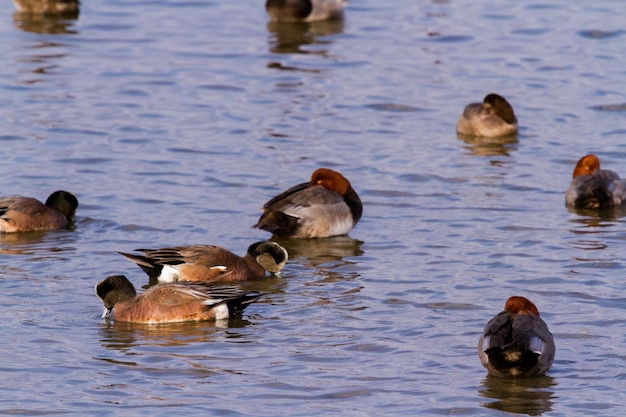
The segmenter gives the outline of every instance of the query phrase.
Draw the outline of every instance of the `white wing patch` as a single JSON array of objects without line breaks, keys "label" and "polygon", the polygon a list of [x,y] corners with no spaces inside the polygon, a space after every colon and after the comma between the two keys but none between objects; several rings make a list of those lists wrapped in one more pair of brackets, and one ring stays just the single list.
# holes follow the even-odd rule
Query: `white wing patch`
[{"label": "white wing patch", "polygon": [[533,337],[530,342],[529,345],[529,350],[530,350],[540,355],[542,354],[545,346],[544,342],[538,337]]},{"label": "white wing patch", "polygon": [[176,266],[170,265],[165,265],[161,271],[161,273],[158,278],[158,281],[161,282],[170,283],[178,281],[179,277],[178,269]]},{"label": "white wing patch", "polygon": [[484,353],[488,348],[489,350],[490,344],[490,336],[485,336],[483,340],[481,348]]},{"label": "white wing patch", "polygon": [[229,309],[227,303],[223,303],[219,305],[215,307],[214,306],[215,318],[217,320],[228,319],[230,315]]}]

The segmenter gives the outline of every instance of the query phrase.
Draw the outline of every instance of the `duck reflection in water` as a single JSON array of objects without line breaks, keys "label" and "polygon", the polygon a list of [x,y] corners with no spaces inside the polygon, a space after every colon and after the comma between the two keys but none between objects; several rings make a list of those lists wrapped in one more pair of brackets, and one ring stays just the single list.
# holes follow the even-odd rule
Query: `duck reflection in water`
[{"label": "duck reflection in water", "polygon": [[472,155],[479,156],[510,156],[510,153],[517,150],[519,141],[516,135],[497,137],[485,137],[466,135],[457,133],[457,138],[463,141],[465,144],[464,148],[468,150]]},{"label": "duck reflection in water", "polygon": [[483,407],[503,411],[508,413],[523,414],[534,416],[538,416],[551,411],[556,397],[552,388],[557,385],[555,378],[543,375],[533,378],[503,378],[491,376],[487,376],[482,382],[482,387],[479,391],[480,396],[497,400],[481,404]]},{"label": "duck reflection in water", "polygon": [[354,239],[346,235],[338,236],[321,239],[300,239],[292,238],[276,239],[276,241],[288,251],[291,259],[305,258],[311,265],[315,267],[326,264],[347,263],[342,258],[360,256],[364,253],[360,246],[365,242]]},{"label": "duck reflection in water", "polygon": [[[267,25],[267,29],[270,36],[269,41],[269,51],[273,53],[284,53],[313,54],[325,56],[328,54],[326,46],[331,44],[333,40],[326,37],[342,33],[344,28],[344,23],[342,19],[334,19],[308,23],[300,22],[274,22],[270,21]],[[311,45],[311,48],[301,48]]]},{"label": "duck reflection in water", "polygon": [[[104,347],[112,349],[122,349],[148,343],[166,346],[184,346],[196,343],[208,343],[217,335],[223,334],[225,329],[234,329],[246,327],[251,322],[240,315],[227,320],[171,323],[153,326],[137,323],[103,321],[100,325],[100,341]],[[237,338],[242,335],[235,331],[232,337]]]}]

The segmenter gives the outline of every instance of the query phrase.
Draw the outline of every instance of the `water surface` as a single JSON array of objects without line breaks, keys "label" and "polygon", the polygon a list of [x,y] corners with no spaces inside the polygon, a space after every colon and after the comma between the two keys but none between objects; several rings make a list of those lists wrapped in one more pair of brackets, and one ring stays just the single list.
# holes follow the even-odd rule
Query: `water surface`
[{"label": "water surface", "polygon": [[[623,216],[602,217],[566,211],[563,198],[576,160],[590,151],[599,155],[605,167],[626,175],[625,113],[624,4],[607,0],[585,5],[566,1],[494,4],[486,1],[350,2],[344,21],[305,25],[269,25],[260,1],[242,0],[227,2],[123,1],[85,2],[77,21],[23,19],[6,7],[0,11],[0,142],[2,195],[28,195],[43,199],[60,187],[74,192],[81,202],[73,229],[0,237],[0,300],[5,322],[1,328],[2,414],[150,415],[503,415],[502,411],[531,415],[619,416],[623,409],[626,306],[624,291],[626,236]],[[349,236],[317,241],[283,241],[292,256],[282,275],[249,286],[268,294],[229,324],[201,323],[150,328],[104,322],[93,286],[107,274],[124,273],[140,288],[148,277],[114,251],[179,244],[214,243],[242,254],[250,243],[269,237],[253,228],[264,202],[287,187],[306,180],[319,165],[343,171],[364,201],[364,217]],[[475,349],[482,328],[513,293],[533,299],[556,338],[557,356],[548,377],[509,381],[485,377]],[[510,99],[522,127],[517,139],[489,141],[456,137],[454,126],[464,106],[495,90]]]}]

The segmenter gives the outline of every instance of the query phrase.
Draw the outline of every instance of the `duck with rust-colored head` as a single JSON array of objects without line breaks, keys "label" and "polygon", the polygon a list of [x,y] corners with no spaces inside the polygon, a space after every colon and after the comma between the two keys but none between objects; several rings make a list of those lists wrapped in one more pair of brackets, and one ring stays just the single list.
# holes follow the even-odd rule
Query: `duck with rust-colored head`
[{"label": "duck with rust-colored head", "polygon": [[518,123],[512,107],[505,98],[495,93],[491,93],[486,96],[482,103],[472,103],[466,106],[463,113],[458,120],[456,128],[457,132],[462,135],[484,137],[499,137],[516,135],[518,132]]},{"label": "duck with rust-colored head", "polygon": [[340,18],[343,14],[343,10],[347,4],[347,0],[267,0],[265,7],[271,21],[280,22],[311,22],[336,18]]},{"label": "duck with rust-colored head", "polygon": [[6,233],[58,229],[64,227],[73,220],[78,204],[77,198],[71,193],[64,191],[56,191],[49,196],[45,204],[34,198],[21,196],[0,197],[0,232]]},{"label": "duck with rust-colored head", "polygon": [[498,314],[488,322],[479,341],[478,348],[478,354],[481,362],[490,375],[505,377],[525,377],[543,374],[551,367],[555,354],[555,343],[546,323],[540,317],[537,308],[530,300],[520,296],[512,296],[507,300],[503,311]]},{"label": "duck with rust-colored head", "polygon": [[582,157],[576,165],[572,175],[572,180],[565,196],[566,205],[578,209],[598,209],[600,210],[619,206],[626,202],[626,180],[620,179],[618,174],[610,170],[601,169],[599,160],[597,156],[593,154],[589,154]]},{"label": "duck with rust-colored head", "polygon": [[266,271],[278,275],[288,260],[287,251],[276,242],[262,241],[250,245],[245,256],[241,257],[220,246],[212,245],[198,245],[169,247],[158,249],[137,249],[142,255],[131,254],[118,252],[135,263],[149,275],[150,279],[162,282],[187,281],[206,282],[233,282],[263,278]]},{"label": "duck with rust-colored head", "polygon": [[97,296],[101,299],[104,305],[103,318],[108,317],[113,313],[115,321],[136,323],[151,324],[173,323],[195,321],[206,321],[226,319],[241,313],[248,305],[261,296],[257,293],[247,293],[231,286],[223,286],[213,287],[196,283],[176,283],[160,284],[150,287],[138,296],[132,283],[124,275],[112,275],[98,283],[95,288]]},{"label": "duck with rust-colored head", "polygon": [[362,202],[348,180],[339,172],[326,168],[320,168],[313,172],[310,181],[299,184],[278,195],[267,202],[263,208],[263,213],[257,223],[253,227],[269,232],[278,237],[289,238],[322,238],[348,234],[362,217]]}]

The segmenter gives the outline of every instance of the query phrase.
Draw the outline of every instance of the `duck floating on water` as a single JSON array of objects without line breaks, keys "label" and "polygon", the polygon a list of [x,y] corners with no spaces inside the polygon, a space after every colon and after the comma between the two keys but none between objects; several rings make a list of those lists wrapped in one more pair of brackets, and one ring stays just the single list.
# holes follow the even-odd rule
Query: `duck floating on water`
[{"label": "duck floating on water", "polygon": [[195,283],[174,283],[160,284],[150,287],[138,296],[132,283],[124,275],[112,275],[98,283],[95,288],[97,296],[101,299],[104,305],[103,318],[109,317],[113,314],[115,321],[136,323],[151,324],[173,323],[195,321],[206,321],[227,319],[241,313],[246,307],[262,295],[258,293],[247,293],[231,286],[211,286]]},{"label": "duck floating on water", "polygon": [[278,243],[269,241],[262,241],[250,245],[246,254],[242,257],[220,246],[212,245],[196,245],[171,247],[156,249],[138,249],[142,254],[119,253],[138,265],[147,273],[151,280],[162,282],[189,281],[204,282],[233,282],[263,278],[267,271],[277,275],[285,265],[288,259],[287,251]]},{"label": "duck floating on water", "polygon": [[78,204],[77,198],[71,193],[61,190],[51,194],[46,201],[45,204],[34,198],[21,196],[16,196],[0,197],[0,232],[6,233],[58,229],[64,227],[73,220]]},{"label": "duck floating on water", "polygon": [[457,133],[468,136],[491,137],[511,136],[518,133],[518,123],[512,107],[504,97],[494,93],[487,94],[482,103],[472,103],[466,106],[456,125]]},{"label": "duck floating on water", "polygon": [[478,343],[478,354],[482,364],[490,375],[505,377],[524,377],[542,374],[549,370],[553,362],[555,354],[555,343],[546,323],[540,317],[537,308],[531,301],[524,297],[518,296],[512,296],[507,300],[503,311],[498,314],[488,322]]},{"label": "duck floating on water", "polygon": [[336,18],[340,18],[343,14],[343,10],[347,4],[347,0],[267,0],[265,7],[271,21],[282,22],[311,22]]},{"label": "duck floating on water", "polygon": [[80,2],[77,0],[13,0],[14,6],[18,13],[47,16],[68,16],[70,17],[78,15]]},{"label": "duck floating on water", "polygon": [[263,213],[256,224],[252,227],[267,231],[278,237],[289,238],[322,238],[347,234],[351,231],[361,218],[363,210],[361,200],[347,179],[339,172],[326,168],[319,168],[313,172],[310,181],[299,184],[274,197],[263,206]]},{"label": "duck floating on water", "polygon": [[601,169],[599,158],[593,154],[589,154],[582,157],[575,166],[572,176],[572,180],[565,196],[566,205],[578,209],[599,209],[599,210],[621,206],[626,202],[626,180],[620,178],[618,174],[613,171]]}]

